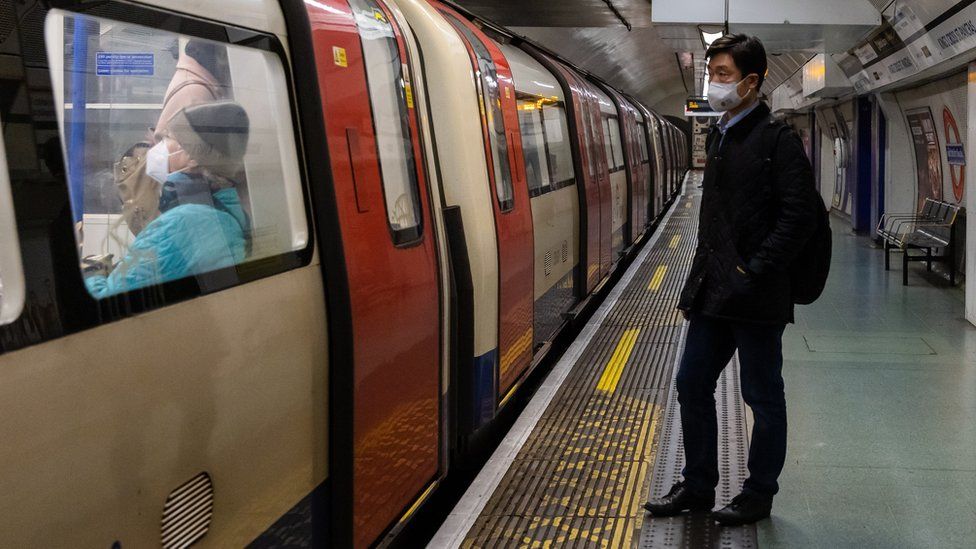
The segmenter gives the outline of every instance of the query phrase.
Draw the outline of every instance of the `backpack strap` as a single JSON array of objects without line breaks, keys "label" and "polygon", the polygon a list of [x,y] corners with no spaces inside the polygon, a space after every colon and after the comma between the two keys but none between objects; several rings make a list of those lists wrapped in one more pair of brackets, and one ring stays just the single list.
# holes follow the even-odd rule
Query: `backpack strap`
[{"label": "backpack strap", "polygon": [[[771,174],[775,166],[775,161],[778,144],[782,132],[788,128],[785,124],[770,115],[762,125],[760,140],[763,157],[763,162],[768,165]],[[772,188],[772,183],[771,179],[767,179],[767,183]],[[770,191],[774,190],[770,187]]]}]

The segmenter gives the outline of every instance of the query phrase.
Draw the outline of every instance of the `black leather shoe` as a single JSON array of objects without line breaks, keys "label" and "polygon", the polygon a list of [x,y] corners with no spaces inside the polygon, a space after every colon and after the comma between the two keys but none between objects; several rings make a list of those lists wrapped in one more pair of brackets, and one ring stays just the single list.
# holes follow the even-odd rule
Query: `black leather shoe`
[{"label": "black leather shoe", "polygon": [[666,517],[675,516],[688,511],[692,512],[709,511],[714,507],[714,492],[702,494],[694,492],[682,481],[673,486],[667,495],[661,498],[652,499],[644,504],[643,508],[655,517]]},{"label": "black leather shoe", "polygon": [[728,505],[713,513],[713,519],[723,526],[738,526],[753,523],[770,516],[773,497],[744,491],[734,498]]}]

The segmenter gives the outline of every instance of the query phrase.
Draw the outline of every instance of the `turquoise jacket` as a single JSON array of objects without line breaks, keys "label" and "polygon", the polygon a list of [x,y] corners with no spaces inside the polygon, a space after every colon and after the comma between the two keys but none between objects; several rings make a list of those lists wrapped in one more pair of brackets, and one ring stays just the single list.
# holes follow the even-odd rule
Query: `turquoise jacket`
[{"label": "turquoise jacket", "polygon": [[107,276],[97,275],[86,278],[85,283],[93,297],[99,298],[232,266],[240,263],[245,259],[247,239],[245,232],[248,222],[235,188],[228,188],[213,193],[213,200],[224,207],[220,209],[202,204],[182,204],[167,210],[145,227],[135,238],[122,261]]}]

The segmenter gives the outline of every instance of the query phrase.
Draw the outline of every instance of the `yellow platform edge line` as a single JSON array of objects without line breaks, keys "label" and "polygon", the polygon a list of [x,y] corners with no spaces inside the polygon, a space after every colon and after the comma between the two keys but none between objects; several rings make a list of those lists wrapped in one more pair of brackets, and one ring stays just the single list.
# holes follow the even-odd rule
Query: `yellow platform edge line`
[{"label": "yellow platform edge line", "polygon": [[610,360],[606,366],[597,385],[598,390],[610,393],[614,392],[621,377],[624,367],[629,359],[636,342],[640,329],[636,328],[626,330],[619,341],[614,353]]},{"label": "yellow platform edge line", "polygon": [[628,330],[622,340],[622,350],[621,354],[613,368],[610,372],[607,385],[605,391],[610,394],[614,393],[622,374],[625,365],[628,360],[635,342],[637,330]]},{"label": "yellow platform edge line", "polygon": [[604,387],[606,387],[612,374],[612,370],[616,367],[616,364],[623,350],[624,343],[627,337],[627,332],[625,331],[617,345],[610,359],[605,366],[605,367],[597,384],[597,390],[605,390]]},{"label": "yellow platform edge line", "polygon": [[656,270],[654,275],[648,285],[648,291],[658,291],[660,288],[666,275],[668,269],[668,265],[659,265]]}]

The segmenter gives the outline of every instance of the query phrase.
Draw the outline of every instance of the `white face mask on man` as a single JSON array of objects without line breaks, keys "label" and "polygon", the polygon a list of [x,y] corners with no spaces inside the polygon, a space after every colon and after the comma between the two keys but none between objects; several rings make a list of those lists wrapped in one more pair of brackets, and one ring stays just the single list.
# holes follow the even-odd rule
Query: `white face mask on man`
[{"label": "white face mask on man", "polygon": [[713,82],[709,83],[708,96],[708,102],[712,109],[717,112],[725,112],[734,109],[743,103],[744,97],[739,95],[737,88],[739,84],[746,80],[747,77],[735,83],[727,83]]}]

